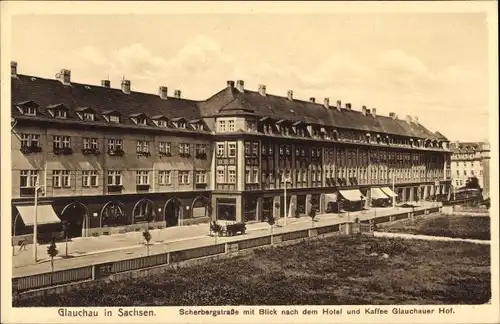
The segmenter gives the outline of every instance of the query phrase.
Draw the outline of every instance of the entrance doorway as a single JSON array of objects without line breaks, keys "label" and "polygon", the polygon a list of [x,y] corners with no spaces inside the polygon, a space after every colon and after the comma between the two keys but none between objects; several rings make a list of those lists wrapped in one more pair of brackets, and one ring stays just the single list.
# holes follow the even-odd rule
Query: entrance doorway
[{"label": "entrance doorway", "polygon": [[72,238],[86,236],[86,230],[88,227],[88,214],[87,207],[81,203],[75,202],[66,206],[61,213],[60,219],[62,221],[66,220],[68,223],[68,238]]},{"label": "entrance doorway", "polygon": [[169,227],[181,225],[181,222],[183,214],[183,207],[181,202],[176,198],[173,198],[168,201],[167,202],[164,209],[164,215],[166,223],[166,227]]}]

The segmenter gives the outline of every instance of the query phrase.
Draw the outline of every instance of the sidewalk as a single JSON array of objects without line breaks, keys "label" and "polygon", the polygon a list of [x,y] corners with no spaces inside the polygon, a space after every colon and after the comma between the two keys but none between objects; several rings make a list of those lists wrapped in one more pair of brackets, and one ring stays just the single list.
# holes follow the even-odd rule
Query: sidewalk
[{"label": "sidewalk", "polygon": [[[124,259],[146,255],[146,249],[141,231],[105,236],[73,239],[68,245],[68,258],[64,257],[65,253],[65,242],[58,243],[59,256],[55,258],[55,270],[83,266],[108,261]],[[172,250],[214,244],[214,238],[209,236],[209,224],[204,224],[151,230],[152,237],[150,249],[150,254],[162,253]],[[17,248],[13,257],[13,276],[23,276],[41,272],[50,271],[50,264],[47,252],[47,245],[38,245],[38,263],[34,265],[33,258],[32,244],[26,250],[19,252]],[[390,215],[398,213],[411,211],[413,209],[396,207],[396,209],[390,208],[373,208],[368,211],[351,212],[342,214],[320,214],[316,216],[315,226],[321,226],[351,221],[357,218],[361,220]],[[284,232],[311,227],[311,220],[308,216],[299,218],[287,218],[287,225],[283,227],[284,219],[280,219],[273,229],[273,233]],[[266,223],[247,224],[247,233],[244,237],[253,237],[265,235],[270,233],[270,226]],[[221,237],[217,239],[218,243],[242,239],[241,235],[233,237]],[[414,210],[431,207],[431,205],[419,203],[421,207]]]}]

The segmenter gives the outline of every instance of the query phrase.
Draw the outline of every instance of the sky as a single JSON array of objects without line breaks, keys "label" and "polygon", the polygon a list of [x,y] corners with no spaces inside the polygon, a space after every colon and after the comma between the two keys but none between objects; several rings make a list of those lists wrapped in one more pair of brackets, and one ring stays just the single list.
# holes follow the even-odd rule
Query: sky
[{"label": "sky", "polygon": [[170,95],[179,88],[183,97],[200,100],[205,99],[225,87],[227,80],[244,80],[246,89],[258,90],[258,84],[266,84],[268,93],[285,96],[292,89],[296,98],[306,100],[315,96],[318,103],[328,96],[331,102],[351,102],[353,109],[361,110],[362,105],[377,109],[377,113],[387,115],[393,111],[402,119],[407,115],[418,116],[420,123],[432,131],[438,130],[451,140],[472,141],[488,139],[488,28],[486,15],[482,13],[348,13],[326,13],[321,14],[237,14],[79,15],[17,15],[12,17],[11,59],[18,61],[18,73],[53,78],[62,68],[71,69],[73,82],[99,85],[101,80],[109,77],[112,87],[118,88],[123,77],[131,81],[133,91],[157,93],[159,86],[168,86]]}]

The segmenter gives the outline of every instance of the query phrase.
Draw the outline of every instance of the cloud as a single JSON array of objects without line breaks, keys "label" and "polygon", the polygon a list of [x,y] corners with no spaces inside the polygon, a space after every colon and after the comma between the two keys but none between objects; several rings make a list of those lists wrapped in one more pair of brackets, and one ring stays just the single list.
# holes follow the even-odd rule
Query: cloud
[{"label": "cloud", "polygon": [[[96,83],[96,76],[106,77],[108,73],[115,88],[124,74],[132,83],[132,88],[137,91],[154,92],[159,85],[165,85],[172,89],[182,89],[185,96],[196,99],[204,99],[223,87],[226,79],[244,79],[247,88],[256,89],[258,84],[267,84],[269,93],[285,96],[288,89],[294,90],[296,97],[301,99],[329,97],[352,103],[355,109],[360,109],[361,105],[376,108],[379,113],[387,114],[394,110],[401,116],[407,114],[419,116],[422,123],[434,129],[441,129],[447,135],[442,126],[442,120],[452,120],[461,114],[469,114],[472,108],[478,119],[474,123],[480,125],[487,117],[487,73],[462,65],[445,66],[439,69],[431,68],[416,56],[399,49],[392,49],[371,55],[364,61],[334,52],[324,61],[317,61],[312,58],[292,65],[287,61],[275,63],[246,61],[240,57],[234,57],[221,45],[208,37],[201,35],[184,44],[178,51],[167,56],[152,52],[138,42],[109,52],[104,52],[91,46],[85,46],[63,56],[63,60],[78,76],[78,82]],[[449,126],[450,136],[459,134],[460,128]]]}]

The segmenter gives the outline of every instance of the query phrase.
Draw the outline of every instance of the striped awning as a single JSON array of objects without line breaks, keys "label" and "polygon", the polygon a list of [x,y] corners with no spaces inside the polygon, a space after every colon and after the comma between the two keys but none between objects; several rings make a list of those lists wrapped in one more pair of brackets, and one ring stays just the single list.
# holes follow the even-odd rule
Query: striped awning
[{"label": "striped awning", "polygon": [[381,190],[387,195],[392,198],[393,197],[398,197],[398,195],[392,191],[389,187],[382,187]]},{"label": "striped awning", "polygon": [[389,198],[389,196],[383,192],[380,188],[376,187],[370,189],[371,198],[374,199],[385,199]]},{"label": "striped awning", "polygon": [[339,190],[339,193],[346,199],[350,201],[360,201],[366,198],[364,196],[358,189],[351,189],[349,190]]},{"label": "striped awning", "polygon": [[[51,205],[38,205],[36,210],[37,212],[37,225],[49,224],[58,223],[61,221],[55,212]],[[35,222],[35,209],[34,205],[29,205],[27,206],[16,206],[17,209],[23,221],[26,226],[33,226]]]}]

